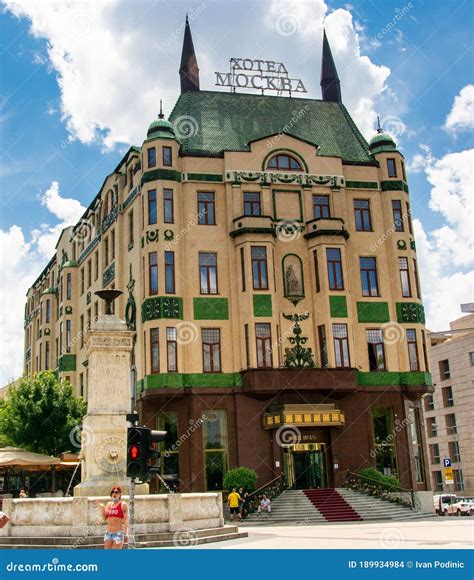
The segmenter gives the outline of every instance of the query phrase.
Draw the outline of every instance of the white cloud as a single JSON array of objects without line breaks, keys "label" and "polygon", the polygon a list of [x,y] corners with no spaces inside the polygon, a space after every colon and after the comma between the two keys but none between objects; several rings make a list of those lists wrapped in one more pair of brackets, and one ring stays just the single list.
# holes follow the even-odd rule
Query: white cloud
[{"label": "white cloud", "polygon": [[434,159],[428,150],[429,159],[425,166],[426,177],[431,186],[429,207],[443,218],[443,226],[427,232],[419,220],[414,220],[418,259],[427,314],[427,325],[433,330],[441,330],[449,328],[449,322],[460,316],[459,304],[474,301],[474,281],[473,196],[472,185],[474,161],[474,150],[467,150],[456,153],[450,153],[439,159]]},{"label": "white cloud", "polygon": [[288,34],[293,30],[305,44],[305,50],[311,49],[312,53],[321,54],[321,49],[323,26],[325,27],[341,83],[342,98],[360,130],[367,138],[372,137],[375,131],[377,114],[375,110],[376,101],[386,89],[385,83],[390,74],[390,68],[372,63],[369,57],[361,54],[360,35],[362,30],[353,20],[352,15],[347,9],[338,9],[329,13],[326,3],[322,0],[315,0],[311,2],[295,2],[291,0],[273,0],[270,4],[270,13],[265,22],[268,27],[282,27],[286,23],[288,27]]},{"label": "white cloud", "polygon": [[461,131],[474,129],[474,84],[466,85],[455,98],[452,108],[446,119],[444,128],[452,133],[456,133]]},{"label": "white cloud", "polygon": [[411,161],[407,162],[406,168],[409,173],[419,173],[423,171],[435,161],[429,146],[425,144],[419,144],[420,152],[414,155]]},{"label": "white cloud", "polygon": [[22,374],[23,368],[24,339],[23,324],[26,292],[53,255],[61,231],[66,227],[77,222],[85,210],[75,199],[65,199],[60,196],[58,183],[54,181],[51,186],[41,197],[41,202],[56,217],[62,221],[54,226],[44,224],[29,233],[28,241],[21,228],[15,225],[6,230],[0,230],[0,267],[2,274],[0,285],[0,301],[3,306],[0,313],[0,327],[3,331],[0,335],[0,386]]}]

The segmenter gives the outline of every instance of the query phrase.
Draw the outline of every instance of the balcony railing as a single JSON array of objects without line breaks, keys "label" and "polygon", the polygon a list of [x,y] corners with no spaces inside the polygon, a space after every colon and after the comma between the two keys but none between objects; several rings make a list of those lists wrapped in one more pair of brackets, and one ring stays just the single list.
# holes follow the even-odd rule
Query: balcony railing
[{"label": "balcony railing", "polygon": [[307,240],[318,236],[325,235],[341,236],[348,240],[349,236],[349,232],[344,228],[344,220],[341,218],[318,218],[306,222],[306,232],[304,236]]},{"label": "balcony railing", "polygon": [[275,231],[272,216],[265,215],[259,216],[249,216],[243,215],[233,220],[233,225],[234,229],[230,232],[230,237],[235,237],[249,233],[269,234],[275,236]]}]

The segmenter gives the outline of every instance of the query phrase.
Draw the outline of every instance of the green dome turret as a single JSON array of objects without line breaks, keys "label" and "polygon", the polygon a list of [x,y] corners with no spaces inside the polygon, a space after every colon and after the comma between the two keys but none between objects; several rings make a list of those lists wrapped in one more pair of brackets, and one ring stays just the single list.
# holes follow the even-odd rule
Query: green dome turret
[{"label": "green dome turret", "polygon": [[377,132],[372,138],[369,143],[369,150],[372,155],[382,152],[393,152],[397,151],[396,144],[393,138],[388,133],[384,132],[380,126],[380,122],[379,121]]},{"label": "green dome turret", "polygon": [[165,119],[162,110],[162,105],[160,100],[160,112],[157,119],[152,122],[149,127],[147,133],[147,137],[148,139],[152,138],[155,139],[159,138],[164,139],[176,139],[175,133],[172,125],[169,121]]}]

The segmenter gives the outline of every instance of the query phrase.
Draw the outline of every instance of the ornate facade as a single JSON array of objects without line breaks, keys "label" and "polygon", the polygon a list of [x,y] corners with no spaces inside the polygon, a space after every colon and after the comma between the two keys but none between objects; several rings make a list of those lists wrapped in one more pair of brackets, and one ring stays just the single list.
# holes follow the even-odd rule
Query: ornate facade
[{"label": "ornate facade", "polygon": [[106,287],[123,290],[115,309],[136,334],[134,351],[141,422],[170,431],[163,465],[165,479],[186,491],[221,489],[224,471],[237,465],[256,469],[261,485],[285,473],[289,483],[297,487],[340,486],[348,472],[372,465],[389,474],[397,474],[405,488],[428,489],[418,399],[430,390],[423,311],[403,156],[390,136],[380,130],[368,145],[341,101],[340,83],[326,36],[323,43],[322,100],[200,90],[198,64],[187,22],[180,71],[181,93],[168,120],[162,114],[151,124],[142,147],[132,147],[104,183],[78,224],[63,231],[53,258],[28,293],[25,317],[25,373],[51,368],[70,380],[77,393],[87,399],[95,387],[87,372],[86,330],[103,311],[95,292]]}]

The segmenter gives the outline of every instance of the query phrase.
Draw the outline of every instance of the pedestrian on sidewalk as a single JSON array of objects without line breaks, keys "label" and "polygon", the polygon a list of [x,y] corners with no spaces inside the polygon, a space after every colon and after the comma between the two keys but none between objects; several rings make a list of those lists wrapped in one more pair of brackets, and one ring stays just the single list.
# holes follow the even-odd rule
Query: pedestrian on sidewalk
[{"label": "pedestrian on sidewalk", "polygon": [[241,487],[239,490],[240,501],[239,502],[239,519],[242,520],[247,512],[247,504],[248,492],[245,492],[244,488]]},{"label": "pedestrian on sidewalk", "polygon": [[126,503],[121,500],[121,489],[118,485],[113,487],[110,494],[112,500],[105,505],[96,500],[97,507],[101,509],[102,518],[107,522],[107,530],[104,539],[104,549],[122,549],[124,541],[128,540],[128,507]]},{"label": "pedestrian on sidewalk", "polygon": [[239,504],[241,500],[240,494],[236,492],[238,491],[234,487],[229,495],[227,501],[227,505],[230,511],[230,520],[233,521],[234,513],[240,522],[241,518],[239,508]]}]

